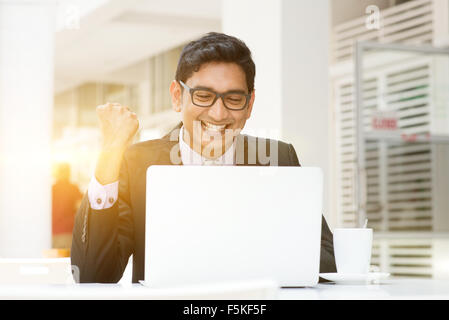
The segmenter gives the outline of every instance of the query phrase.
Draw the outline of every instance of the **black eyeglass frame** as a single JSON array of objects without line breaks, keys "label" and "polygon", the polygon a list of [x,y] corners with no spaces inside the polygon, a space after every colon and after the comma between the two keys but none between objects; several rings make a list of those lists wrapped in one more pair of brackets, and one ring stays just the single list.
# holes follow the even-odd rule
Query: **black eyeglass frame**
[{"label": "black eyeglass frame", "polygon": [[[191,88],[188,86],[182,81],[178,81],[189,93],[191,97],[191,100],[194,105],[199,107],[208,108],[215,104],[218,99],[221,98],[224,106],[228,109],[234,111],[238,111],[243,110],[247,107],[249,102],[251,98],[251,94],[247,94],[239,92],[238,93],[234,92],[228,92],[221,94],[209,89],[201,88]],[[196,91],[206,91],[211,93],[215,95],[215,97],[213,101],[210,105],[206,106],[202,105],[199,105],[194,102],[193,96]],[[230,108],[226,105],[225,98],[226,96],[231,94],[239,94],[245,96],[246,100],[244,105],[240,108],[236,109],[237,108]]]}]

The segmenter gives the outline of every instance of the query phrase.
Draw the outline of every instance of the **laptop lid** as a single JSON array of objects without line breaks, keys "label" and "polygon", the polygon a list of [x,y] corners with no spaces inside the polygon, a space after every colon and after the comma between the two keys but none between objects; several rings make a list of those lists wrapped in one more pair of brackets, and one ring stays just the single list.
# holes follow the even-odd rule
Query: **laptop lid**
[{"label": "laptop lid", "polygon": [[281,286],[312,286],[318,283],[320,251],[323,179],[321,168],[289,167],[199,166],[152,166],[147,169],[146,205],[145,284],[154,287],[166,287],[221,282],[245,281],[259,279],[273,279]]}]

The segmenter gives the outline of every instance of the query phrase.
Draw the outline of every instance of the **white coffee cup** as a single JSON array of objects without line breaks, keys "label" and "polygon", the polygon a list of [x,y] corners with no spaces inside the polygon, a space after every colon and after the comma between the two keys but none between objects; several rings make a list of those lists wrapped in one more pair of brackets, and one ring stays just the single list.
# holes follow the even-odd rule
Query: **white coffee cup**
[{"label": "white coffee cup", "polygon": [[366,228],[336,228],[333,233],[334,249],[337,271],[339,273],[365,274],[369,272],[371,256],[373,230]]}]

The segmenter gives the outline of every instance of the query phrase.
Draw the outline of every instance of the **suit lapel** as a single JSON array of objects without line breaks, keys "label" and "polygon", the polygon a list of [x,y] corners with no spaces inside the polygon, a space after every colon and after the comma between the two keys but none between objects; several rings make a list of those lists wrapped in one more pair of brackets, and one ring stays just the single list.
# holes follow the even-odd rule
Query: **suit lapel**
[{"label": "suit lapel", "polygon": [[163,144],[160,151],[159,156],[157,159],[157,163],[161,165],[182,165],[179,144],[179,131],[183,125],[181,121],[177,126],[161,139]]},{"label": "suit lapel", "polygon": [[[236,166],[264,166],[270,164],[261,164],[259,160],[258,153],[258,143],[266,143],[268,140],[263,139],[263,140],[258,139],[258,138],[246,135],[240,135],[236,137]],[[269,153],[269,145],[267,149]]]},{"label": "suit lapel", "polygon": [[248,164],[248,141],[247,136],[243,135],[238,135],[235,139],[235,160],[236,166],[247,166]]}]

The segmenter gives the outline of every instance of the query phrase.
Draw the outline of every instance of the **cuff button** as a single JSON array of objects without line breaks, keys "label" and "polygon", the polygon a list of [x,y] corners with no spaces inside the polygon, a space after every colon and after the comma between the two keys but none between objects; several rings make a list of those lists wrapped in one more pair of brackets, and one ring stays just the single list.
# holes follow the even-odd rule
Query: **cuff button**
[{"label": "cuff button", "polygon": [[102,202],[103,201],[99,198],[96,199],[97,204],[101,204]]},{"label": "cuff button", "polygon": [[110,197],[108,200],[111,205],[114,201],[114,198]]}]

